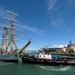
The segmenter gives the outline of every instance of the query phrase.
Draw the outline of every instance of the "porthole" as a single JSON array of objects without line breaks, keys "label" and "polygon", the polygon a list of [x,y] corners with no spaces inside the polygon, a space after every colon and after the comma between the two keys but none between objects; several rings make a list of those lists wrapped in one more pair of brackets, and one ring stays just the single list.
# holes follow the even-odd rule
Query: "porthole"
[{"label": "porthole", "polygon": [[14,56],[17,57],[17,55]]}]

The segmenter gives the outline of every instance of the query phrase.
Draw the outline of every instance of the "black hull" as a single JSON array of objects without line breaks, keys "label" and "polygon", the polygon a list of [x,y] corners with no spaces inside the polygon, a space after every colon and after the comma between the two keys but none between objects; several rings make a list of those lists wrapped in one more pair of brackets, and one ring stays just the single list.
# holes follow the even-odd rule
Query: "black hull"
[{"label": "black hull", "polygon": [[65,65],[65,66],[70,65],[75,65],[75,62],[71,62],[63,61],[55,61],[45,60],[47,59],[43,60],[33,59],[28,59],[22,58],[23,63],[36,64],[49,65],[54,65],[58,66]]},{"label": "black hull", "polygon": [[9,62],[18,63],[18,60],[0,60],[0,61]]}]

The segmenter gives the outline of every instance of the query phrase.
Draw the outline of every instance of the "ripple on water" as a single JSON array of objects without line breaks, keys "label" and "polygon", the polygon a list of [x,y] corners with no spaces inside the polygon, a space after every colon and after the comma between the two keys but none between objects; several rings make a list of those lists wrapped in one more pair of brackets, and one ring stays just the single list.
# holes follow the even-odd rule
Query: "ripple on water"
[{"label": "ripple on water", "polygon": [[71,66],[42,66],[39,65],[35,67],[40,67],[41,69],[54,71],[67,71],[71,70]]},{"label": "ripple on water", "polygon": [[5,62],[1,62],[0,60],[0,65],[10,65],[15,63],[11,63],[7,62],[9,63]]}]

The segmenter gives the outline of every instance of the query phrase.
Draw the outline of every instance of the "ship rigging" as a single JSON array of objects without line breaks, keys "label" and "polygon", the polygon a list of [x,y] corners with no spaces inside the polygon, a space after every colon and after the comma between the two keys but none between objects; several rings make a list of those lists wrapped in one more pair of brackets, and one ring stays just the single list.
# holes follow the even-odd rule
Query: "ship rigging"
[{"label": "ship rigging", "polygon": [[[3,31],[0,31],[2,34],[1,42],[0,49],[0,60],[6,60],[10,61],[11,57],[13,58],[12,61],[15,59],[18,60],[18,58],[16,58],[14,53],[18,54],[22,53],[27,46],[31,43],[30,39],[27,44],[25,44],[23,48],[19,49],[18,48],[16,44],[16,41],[22,41],[20,40],[16,40],[15,37],[15,36],[19,36],[19,34],[15,34],[14,30],[15,32],[15,30],[22,31],[22,30],[15,28],[14,23],[17,22],[15,23],[20,23],[20,24],[22,23],[14,19],[15,16],[20,16],[16,13],[14,13],[13,9],[12,11],[8,11],[6,12],[12,15],[12,18],[4,17],[6,20],[11,21],[11,25],[9,26],[8,24],[4,25],[0,24],[1,27],[3,27]],[[6,56],[9,55],[9,57]],[[9,49],[10,49],[10,50],[9,51]],[[13,53],[13,54],[12,55],[12,53]]]}]

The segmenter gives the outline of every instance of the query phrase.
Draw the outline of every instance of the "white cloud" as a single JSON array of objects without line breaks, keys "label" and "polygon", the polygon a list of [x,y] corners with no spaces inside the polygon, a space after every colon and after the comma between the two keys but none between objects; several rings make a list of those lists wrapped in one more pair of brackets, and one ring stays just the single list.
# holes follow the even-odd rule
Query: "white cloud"
[{"label": "white cloud", "polygon": [[70,29],[67,29],[67,32],[69,32],[73,29],[68,28]]},{"label": "white cloud", "polygon": [[48,32],[45,30],[41,30],[35,27],[31,27],[26,25],[17,25],[16,23],[17,26],[23,28],[21,29],[25,29],[38,34],[40,35],[44,35]]},{"label": "white cloud", "polygon": [[50,20],[52,25],[56,27],[58,27],[63,24],[63,22],[62,18],[57,16],[58,17],[51,17]]},{"label": "white cloud", "polygon": [[6,10],[4,8],[0,7],[0,17],[4,17],[6,14]]},{"label": "white cloud", "polygon": [[10,21],[7,21],[6,18],[3,17],[5,17],[12,18],[12,14],[6,12],[8,11],[6,10],[2,7],[0,7],[0,23],[3,24],[8,23],[9,25]]},{"label": "white cloud", "polygon": [[47,31],[45,30],[38,30],[38,32],[37,33],[41,35],[46,35],[47,33]]},{"label": "white cloud", "polygon": [[60,11],[61,7],[58,6],[60,5],[56,5],[58,1],[59,0],[48,0],[48,10],[50,22],[50,26],[51,25],[55,27],[59,27],[57,28],[61,27],[59,26],[63,24],[63,19],[62,19]]},{"label": "white cloud", "polygon": [[57,2],[57,0],[49,0],[48,3],[48,9],[46,10],[51,11],[49,10],[53,9]]},{"label": "white cloud", "polygon": [[58,47],[60,48],[65,47],[67,47],[67,45],[59,45]]},{"label": "white cloud", "polygon": [[54,45],[51,47],[56,48],[60,48],[67,47],[67,45]]},{"label": "white cloud", "polygon": [[22,28],[25,29],[29,30],[33,32],[38,32],[39,30],[37,28],[28,26],[27,25],[23,25]]},{"label": "white cloud", "polygon": [[[23,29],[25,29],[35,33],[38,33],[40,35],[44,35],[48,32],[45,30],[41,30],[35,27],[31,27],[26,25],[22,25],[22,26],[18,24],[16,24],[17,26]],[[11,16],[8,12],[8,15],[6,11],[4,8],[0,7],[0,20],[2,23],[6,23],[2,21],[4,20],[2,20],[4,16],[5,18],[6,16],[10,18],[11,18]]]}]

